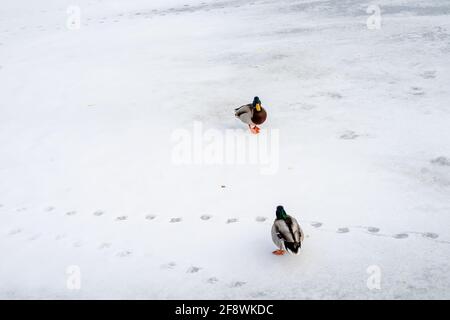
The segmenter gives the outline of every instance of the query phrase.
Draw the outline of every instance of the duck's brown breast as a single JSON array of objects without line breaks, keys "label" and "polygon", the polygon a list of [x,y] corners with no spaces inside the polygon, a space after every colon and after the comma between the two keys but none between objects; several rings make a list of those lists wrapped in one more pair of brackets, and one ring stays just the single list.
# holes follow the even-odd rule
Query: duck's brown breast
[{"label": "duck's brown breast", "polygon": [[255,125],[259,125],[265,122],[267,118],[267,113],[265,109],[263,108],[262,107],[260,112],[256,111],[256,108],[253,112],[252,121]]}]

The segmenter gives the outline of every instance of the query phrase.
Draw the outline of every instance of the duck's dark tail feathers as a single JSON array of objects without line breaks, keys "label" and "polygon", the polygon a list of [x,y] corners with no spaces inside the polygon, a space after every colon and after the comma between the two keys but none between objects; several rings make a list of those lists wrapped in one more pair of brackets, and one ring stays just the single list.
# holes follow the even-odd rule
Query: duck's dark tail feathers
[{"label": "duck's dark tail feathers", "polygon": [[285,247],[287,251],[293,254],[298,254],[300,250],[301,246],[301,243],[299,242],[285,242]]}]

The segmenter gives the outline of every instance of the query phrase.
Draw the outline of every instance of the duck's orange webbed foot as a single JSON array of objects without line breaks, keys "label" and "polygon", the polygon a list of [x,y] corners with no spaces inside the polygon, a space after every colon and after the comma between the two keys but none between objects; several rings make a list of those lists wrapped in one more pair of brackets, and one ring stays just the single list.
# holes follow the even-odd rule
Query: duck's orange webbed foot
[{"label": "duck's orange webbed foot", "polygon": [[260,132],[260,128],[256,126],[252,128],[250,124],[249,127],[250,131],[254,134],[258,134]]},{"label": "duck's orange webbed foot", "polygon": [[274,255],[279,255],[277,256],[283,255],[287,252],[283,250],[276,250],[272,252]]}]

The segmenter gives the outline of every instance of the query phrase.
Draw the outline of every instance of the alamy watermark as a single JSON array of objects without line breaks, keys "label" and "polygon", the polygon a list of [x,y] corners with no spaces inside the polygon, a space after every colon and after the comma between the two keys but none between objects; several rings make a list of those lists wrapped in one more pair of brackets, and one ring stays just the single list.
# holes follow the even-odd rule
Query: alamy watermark
[{"label": "alamy watermark", "polygon": [[78,6],[72,5],[67,8],[66,12],[68,16],[66,20],[66,27],[70,30],[79,30],[81,27],[81,8]]},{"label": "alamy watermark", "polygon": [[366,22],[367,28],[370,30],[377,30],[381,29],[381,8],[377,5],[371,5],[366,9],[366,13],[371,15],[367,18]]},{"label": "alamy watermark", "polygon": [[382,273],[381,268],[377,265],[372,265],[368,267],[367,267],[366,271],[369,276],[367,279],[366,284],[368,289],[371,290],[380,290],[381,288]]},{"label": "alamy watermark", "polygon": [[262,129],[258,135],[251,135],[248,130],[236,129],[228,129],[224,130],[210,129],[204,130],[202,122],[195,121],[191,130],[181,128],[174,131],[171,136],[172,146],[172,163],[176,165],[254,165],[259,167],[261,174],[266,175],[277,174],[279,167],[279,141],[280,135],[278,129]]},{"label": "alamy watermark", "polygon": [[66,288],[69,290],[80,290],[81,288],[81,269],[79,266],[75,265],[71,265],[66,268],[66,273],[67,277],[66,282]]}]

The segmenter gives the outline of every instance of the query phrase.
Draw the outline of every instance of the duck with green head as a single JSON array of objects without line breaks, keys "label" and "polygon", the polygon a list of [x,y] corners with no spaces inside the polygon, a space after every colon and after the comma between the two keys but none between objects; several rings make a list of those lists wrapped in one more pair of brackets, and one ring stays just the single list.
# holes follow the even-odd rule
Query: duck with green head
[{"label": "duck with green head", "polygon": [[248,125],[249,129],[253,134],[257,134],[260,132],[260,128],[258,126],[265,122],[267,118],[267,111],[263,108],[259,97],[254,97],[253,103],[241,106],[235,110],[235,116],[243,122]]},{"label": "duck with green head", "polygon": [[296,219],[286,213],[283,206],[278,206],[276,210],[276,218],[273,224],[271,232],[272,234],[272,239],[274,243],[278,248],[278,250],[273,251],[273,254],[278,255],[283,255],[286,251],[290,253],[295,255],[299,254],[304,237],[304,234],[298,223]]}]

